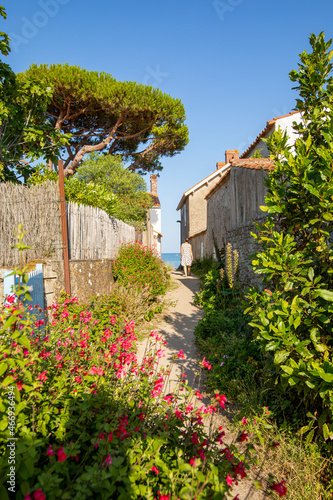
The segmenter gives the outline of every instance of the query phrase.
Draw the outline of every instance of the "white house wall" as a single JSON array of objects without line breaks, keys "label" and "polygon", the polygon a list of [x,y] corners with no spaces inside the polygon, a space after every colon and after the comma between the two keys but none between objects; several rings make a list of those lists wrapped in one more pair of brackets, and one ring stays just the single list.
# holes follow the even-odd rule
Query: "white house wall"
[{"label": "white house wall", "polygon": [[[298,137],[298,135],[293,128],[293,122],[301,123],[301,117],[300,113],[295,113],[295,114],[277,119],[274,125],[272,130],[266,134],[265,138],[269,137],[273,132],[278,130],[279,126],[283,131],[286,131],[289,138],[287,145],[292,146]],[[261,139],[257,145],[252,149],[249,155],[252,157],[256,151],[260,151],[262,157],[265,158],[269,157],[269,152],[267,147],[267,143]]]}]

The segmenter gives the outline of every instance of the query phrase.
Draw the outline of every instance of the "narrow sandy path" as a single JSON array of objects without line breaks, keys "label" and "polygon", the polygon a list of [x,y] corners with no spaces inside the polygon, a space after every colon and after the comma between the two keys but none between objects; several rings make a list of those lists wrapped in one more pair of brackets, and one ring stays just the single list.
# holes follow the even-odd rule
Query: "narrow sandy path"
[{"label": "narrow sandy path", "polygon": [[[182,349],[186,359],[177,359],[174,364],[172,373],[170,379],[174,382],[180,373],[185,372],[191,385],[194,374],[199,368],[199,353],[195,345],[194,329],[198,322],[203,317],[203,312],[193,304],[195,293],[199,288],[199,279],[193,276],[185,277],[180,271],[172,271],[172,278],[176,284],[174,288],[167,293],[166,300],[172,303],[162,323],[158,327],[158,333],[162,335],[163,339],[167,341],[165,348],[165,357],[161,358],[160,363],[161,366],[171,365],[173,361],[173,355],[178,353]],[[143,341],[138,348],[138,360],[142,359],[146,345],[146,341]]]},{"label": "narrow sandy path", "polygon": [[[173,387],[176,382],[179,375],[184,371],[191,386],[194,378],[194,374],[200,370],[199,362],[203,359],[195,345],[195,341],[194,330],[198,322],[203,316],[203,311],[193,304],[195,293],[199,288],[199,279],[194,276],[186,277],[180,271],[172,271],[171,276],[176,285],[167,293],[166,300],[172,304],[169,308],[163,322],[158,325],[157,330],[167,342],[165,349],[165,357],[160,359],[160,366],[174,365],[170,377],[170,386],[166,392],[172,391]],[[258,491],[253,491],[249,492],[252,483],[247,480],[242,480],[232,491],[233,496],[239,495],[238,500],[261,500],[266,497]],[[226,415],[219,412],[214,415],[214,426],[217,427],[221,425],[226,433],[225,439],[225,443],[230,444],[236,436],[228,429],[230,422]],[[143,359],[147,341],[145,340],[139,344],[137,354],[139,362]],[[173,363],[173,355],[178,353],[182,349],[186,359],[178,359]],[[197,400],[198,407],[203,403],[210,405],[210,399],[207,397],[201,401]],[[205,388],[201,383],[200,391],[205,394]]]}]

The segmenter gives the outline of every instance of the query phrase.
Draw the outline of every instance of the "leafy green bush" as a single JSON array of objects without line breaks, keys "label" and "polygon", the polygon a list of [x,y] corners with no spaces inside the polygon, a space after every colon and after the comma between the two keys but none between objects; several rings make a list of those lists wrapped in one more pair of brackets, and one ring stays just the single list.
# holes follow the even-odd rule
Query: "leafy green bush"
[{"label": "leafy green bush", "polygon": [[[253,288],[248,295],[249,305],[248,312],[253,318],[251,324],[254,328],[258,345],[271,356],[272,362],[266,365],[266,379],[270,378],[277,393],[284,394],[286,405],[296,400],[301,403],[297,410],[302,415],[307,413],[308,423],[299,432],[308,432],[307,440],[311,441],[315,432],[327,439],[333,439],[333,267],[333,253],[331,239],[333,231],[333,188],[332,175],[333,153],[333,107],[332,94],[333,84],[331,59],[333,52],[328,51],[332,41],[326,43],[322,32],[318,37],[311,35],[312,53],[302,52],[298,73],[295,69],[290,74],[291,81],[298,82],[299,97],[297,107],[302,113],[303,123],[296,127],[299,136],[292,151],[287,145],[287,136],[279,131],[267,142],[276,166],[267,179],[268,194],[266,200],[268,216],[266,222],[258,227],[259,233],[256,238],[263,246],[263,251],[258,253],[253,263],[256,272],[262,274],[267,288],[261,292]],[[294,414],[296,409],[293,403]]]},{"label": "leafy green bush", "polygon": [[235,401],[242,397],[240,391],[239,384],[245,380],[250,381],[253,386],[258,382],[258,367],[262,367],[262,361],[259,348],[253,342],[253,329],[248,325],[249,317],[244,314],[244,310],[240,307],[236,307],[232,309],[209,311],[199,322],[195,330],[196,342],[200,350],[210,361],[212,369],[207,376],[207,385],[212,388],[216,388],[220,390],[228,393],[229,397]]},{"label": "leafy green bush", "polygon": [[168,272],[167,267],[153,249],[136,242],[122,245],[119,250],[113,267],[114,275],[118,283],[127,288],[131,288],[148,291],[150,301],[156,301],[157,297],[165,294],[170,283],[170,276]]},{"label": "leafy green bush", "polygon": [[217,405],[224,406],[225,395],[217,394],[213,405],[196,407],[193,403],[194,393],[188,386],[184,379],[180,379],[172,393],[165,393],[164,388],[168,386],[169,369],[158,370],[158,360],[163,354],[163,340],[153,331],[143,360],[139,363],[134,348],[136,340],[133,323],[129,321],[124,325],[114,316],[110,316],[108,324],[103,324],[106,314],[105,308],[101,312],[101,317],[96,316],[98,310],[94,302],[94,316],[86,305],[78,303],[75,298],[66,298],[62,305],[54,304],[52,308],[52,323],[48,335],[39,337],[33,332],[35,325],[21,304],[13,301],[4,308],[0,316],[0,343],[3,356],[0,366],[0,451],[0,497],[5,500],[9,498],[8,491],[14,492],[17,500],[46,499],[130,499],[156,498],[160,500],[173,499],[190,499],[226,498],[232,483],[247,476],[247,461],[252,445],[244,443],[240,452],[238,446],[224,444],[221,427],[208,436],[202,423],[217,410]]}]

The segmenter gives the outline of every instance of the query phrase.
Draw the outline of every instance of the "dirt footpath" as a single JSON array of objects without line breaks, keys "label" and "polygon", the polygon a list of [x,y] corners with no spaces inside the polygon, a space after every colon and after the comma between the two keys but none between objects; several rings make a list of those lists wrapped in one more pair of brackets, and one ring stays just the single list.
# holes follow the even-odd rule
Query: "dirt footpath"
[{"label": "dirt footpath", "polygon": [[[165,349],[165,357],[160,359],[160,366],[172,365],[173,361],[173,355],[178,353],[182,349],[186,359],[177,359],[174,363],[172,372],[170,377],[171,383],[171,387],[167,391],[172,390],[172,386],[176,383],[177,376],[184,372],[187,376],[190,386],[194,378],[194,374],[200,370],[199,363],[202,359],[195,345],[194,329],[198,322],[203,316],[203,311],[193,304],[195,293],[199,288],[199,280],[194,276],[185,277],[182,272],[177,271],[172,271],[172,277],[176,285],[167,293],[166,300],[172,304],[169,308],[163,322],[159,324],[157,330],[167,342]],[[239,500],[261,500],[266,497],[261,493],[257,491],[249,491],[251,487],[251,482],[242,480],[239,485],[234,488],[232,492],[234,496],[239,495]],[[216,427],[222,425],[226,433],[225,440],[226,443],[231,443],[235,437],[233,433],[229,430],[230,424],[226,415],[219,413],[214,416],[216,423]],[[143,357],[146,345],[146,340],[139,344],[138,349],[138,359],[139,363]],[[203,401],[206,405],[210,403],[210,398],[206,397],[202,402],[198,400],[197,405],[200,407]],[[201,384],[201,392],[205,395],[205,387]]]}]

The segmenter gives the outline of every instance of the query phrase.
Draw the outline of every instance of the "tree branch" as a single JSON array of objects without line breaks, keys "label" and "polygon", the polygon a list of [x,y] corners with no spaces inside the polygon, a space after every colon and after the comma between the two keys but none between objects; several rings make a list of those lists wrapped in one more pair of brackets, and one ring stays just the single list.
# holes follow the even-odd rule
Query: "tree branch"
[{"label": "tree branch", "polygon": [[103,150],[111,142],[116,131],[122,123],[123,118],[123,114],[121,114],[116,123],[107,137],[103,141],[98,144],[94,145],[85,145],[76,153],[74,158],[65,169],[64,172],[65,177],[72,175],[76,172],[79,164],[83,158],[86,153]]}]

